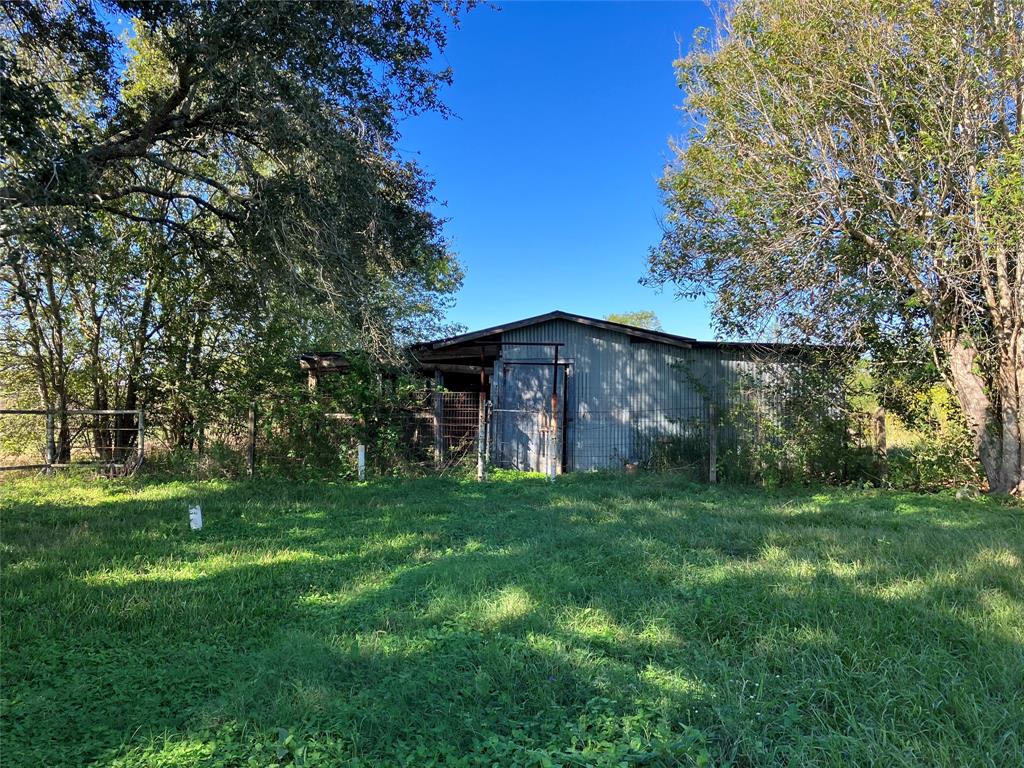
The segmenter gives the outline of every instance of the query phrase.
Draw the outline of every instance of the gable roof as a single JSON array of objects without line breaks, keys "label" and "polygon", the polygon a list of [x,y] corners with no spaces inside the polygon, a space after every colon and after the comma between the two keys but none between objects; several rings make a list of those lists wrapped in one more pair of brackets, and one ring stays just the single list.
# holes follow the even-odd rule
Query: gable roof
[{"label": "gable roof", "polygon": [[634,337],[686,348],[700,344],[696,339],[663,332],[645,329],[616,322],[556,310],[548,313],[463,334],[416,345],[417,348],[439,350],[472,342],[487,340],[493,336],[498,336],[509,331],[554,320],[563,320],[621,333]]},{"label": "gable roof", "polygon": [[[701,341],[694,338],[636,327],[611,321],[556,310],[547,313],[454,336],[413,344],[408,349],[417,365],[424,370],[450,369],[459,372],[479,372],[501,355],[502,333],[550,321],[561,320],[624,334],[632,338],[683,348],[730,350],[780,354],[804,354],[815,350],[842,349],[838,347],[824,347],[815,345],[771,342]],[[304,369],[319,372],[344,372],[348,367],[348,359],[337,353],[302,354],[299,365]],[[552,338],[550,344],[561,343],[560,339]]]}]

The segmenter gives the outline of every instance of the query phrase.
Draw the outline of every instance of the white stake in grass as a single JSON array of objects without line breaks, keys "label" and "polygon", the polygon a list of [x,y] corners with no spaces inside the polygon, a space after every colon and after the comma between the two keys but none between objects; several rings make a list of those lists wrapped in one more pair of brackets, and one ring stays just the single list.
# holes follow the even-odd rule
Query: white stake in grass
[{"label": "white stake in grass", "polygon": [[202,511],[200,505],[196,505],[189,508],[189,518],[190,528],[193,530],[200,530],[203,526]]},{"label": "white stake in grass", "polygon": [[365,447],[362,443],[357,446],[357,465],[358,479],[361,481],[365,480]]}]

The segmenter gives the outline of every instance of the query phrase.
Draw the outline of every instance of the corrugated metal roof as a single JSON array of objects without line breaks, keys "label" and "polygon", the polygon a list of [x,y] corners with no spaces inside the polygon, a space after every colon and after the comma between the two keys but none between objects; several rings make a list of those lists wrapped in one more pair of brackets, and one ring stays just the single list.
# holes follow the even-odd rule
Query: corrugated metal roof
[{"label": "corrugated metal roof", "polygon": [[544,314],[519,320],[448,338],[428,342],[424,345],[435,349],[462,344],[495,335],[554,320],[565,320],[581,324],[620,332],[632,336],[685,347],[695,342],[693,338],[639,328],[615,322],[555,310]]},{"label": "corrugated metal roof", "polygon": [[[641,328],[610,321],[557,310],[544,314],[502,324],[467,333],[414,345],[413,350],[438,350],[484,340],[500,339],[502,334],[532,326],[538,326],[552,321],[561,320],[624,334],[632,338],[684,348],[734,349],[738,350],[761,349],[768,351],[793,351],[822,349],[811,345],[765,342],[721,341],[702,341],[689,337]],[[562,339],[550,338],[542,341],[558,342]]]}]

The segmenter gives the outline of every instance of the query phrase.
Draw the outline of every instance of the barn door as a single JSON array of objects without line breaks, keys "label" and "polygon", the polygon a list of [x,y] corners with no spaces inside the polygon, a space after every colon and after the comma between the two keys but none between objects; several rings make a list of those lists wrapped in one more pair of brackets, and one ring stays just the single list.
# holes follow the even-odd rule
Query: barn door
[{"label": "barn door", "polygon": [[565,440],[564,408],[567,373],[567,364],[558,364],[557,369],[550,363],[527,361],[507,361],[497,360],[492,378],[491,460],[496,466],[524,471],[547,472],[549,466],[551,415],[552,376],[554,375],[559,404],[558,408],[556,441],[553,447],[557,471],[562,471]]}]

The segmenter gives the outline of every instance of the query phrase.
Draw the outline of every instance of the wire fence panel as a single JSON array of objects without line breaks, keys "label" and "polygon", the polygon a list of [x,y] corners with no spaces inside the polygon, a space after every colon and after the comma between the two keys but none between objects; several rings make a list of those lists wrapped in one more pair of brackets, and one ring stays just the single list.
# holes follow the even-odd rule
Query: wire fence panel
[{"label": "wire fence panel", "polygon": [[581,406],[566,426],[570,467],[576,471],[618,469],[631,465],[656,470],[688,467],[703,470],[707,469],[709,449],[708,410],[699,408],[640,411],[624,408],[601,411]]},{"label": "wire fence panel", "polygon": [[[707,408],[683,408],[671,410],[639,410],[627,408],[595,410],[582,403],[560,414],[554,423],[548,410],[493,408],[489,425],[490,435],[488,457],[493,466],[524,471],[548,472],[551,450],[555,451],[554,459],[562,471],[586,471],[640,468],[653,470],[690,469],[706,474],[709,462],[709,412]],[[552,429],[556,440],[551,441]]]},{"label": "wire fence panel", "polygon": [[550,415],[546,411],[527,409],[494,408],[491,412],[490,461],[493,465],[500,468],[535,472],[546,471],[549,459],[550,445]]},{"label": "wire fence panel", "polygon": [[[407,405],[369,411],[359,414],[336,412],[322,413],[302,422],[291,421],[276,413],[259,413],[255,433],[255,465],[286,471],[305,469],[318,469],[356,474],[358,446],[363,445],[367,471],[372,474],[390,474],[447,472],[458,466],[476,462],[479,436],[479,426],[483,403],[477,392],[426,392]],[[244,439],[238,450],[245,451]]]},{"label": "wire fence panel", "polygon": [[0,470],[50,469],[83,466],[96,466],[108,473],[127,474],[136,471],[143,461],[145,424],[142,412],[137,410],[71,410],[61,411],[6,409],[0,412]]},{"label": "wire fence panel", "polygon": [[[245,476],[267,471],[327,473],[332,476],[357,476],[358,445],[364,446],[367,472],[371,475],[442,473],[475,465],[481,477],[484,464],[516,470],[547,473],[601,470],[686,470],[714,482],[719,464],[730,477],[742,476],[730,467],[745,462],[753,467],[789,459],[782,453],[785,430],[814,420],[814,409],[800,408],[782,387],[739,391],[732,405],[697,401],[687,407],[636,407],[637,402],[648,403],[654,398],[644,397],[598,409],[595,398],[579,398],[562,376],[556,396],[536,390],[538,366],[508,366],[505,382],[522,383],[529,397],[509,385],[488,404],[480,392],[420,392],[414,399],[374,406],[357,414],[327,413],[315,403],[300,409],[267,405],[267,410],[239,408],[210,421],[186,414],[132,411],[88,411],[0,410],[0,469],[42,469],[95,464],[114,474],[137,470],[144,456],[153,469],[216,476]],[[856,442],[858,433],[884,451],[885,424],[874,424],[874,439],[866,425],[848,425],[847,441]]]},{"label": "wire fence panel", "polygon": [[436,461],[439,469],[447,469],[467,461],[471,456],[475,462],[478,440],[479,419],[482,401],[478,392],[438,392],[433,395],[434,420]]}]

